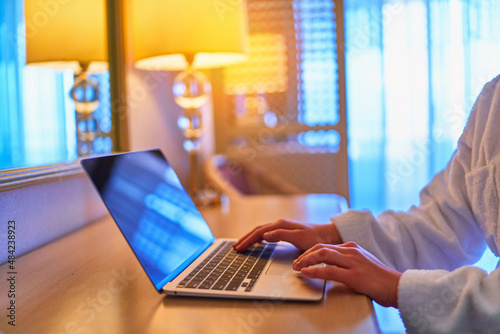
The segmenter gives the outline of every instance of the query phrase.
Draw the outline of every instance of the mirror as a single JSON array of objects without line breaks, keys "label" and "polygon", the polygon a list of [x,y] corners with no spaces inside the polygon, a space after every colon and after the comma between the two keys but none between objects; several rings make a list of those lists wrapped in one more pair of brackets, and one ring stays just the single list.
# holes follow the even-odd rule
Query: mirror
[{"label": "mirror", "polygon": [[[75,101],[70,97],[70,92],[75,82],[74,69],[68,66],[69,62],[52,63],[47,67],[38,67],[26,66],[26,41],[41,35],[41,30],[47,27],[61,15],[62,6],[69,6],[64,2],[53,1],[49,4],[37,1],[38,9],[25,18],[24,0],[0,2],[0,40],[2,52],[0,52],[0,117],[0,170],[46,165],[73,161],[82,155],[107,153],[113,150],[124,149],[119,144],[117,138],[119,122],[114,121],[123,119],[117,113],[113,120],[113,109],[119,108],[120,112],[124,112],[124,105],[115,106],[110,101],[120,101],[119,94],[125,90],[117,85],[117,64],[123,57],[123,52],[118,41],[121,29],[118,25],[121,21],[121,8],[120,1],[91,0],[102,3],[104,13],[112,13],[106,21],[113,28],[108,30],[109,50],[115,55],[112,59],[119,59],[109,65],[109,70],[89,71],[93,81],[97,83],[99,99],[99,104],[90,117],[80,120],[76,111]],[[91,147],[86,149],[81,147],[81,137],[77,134],[88,134]],[[88,98],[89,90],[81,89],[75,93],[82,99]],[[124,77],[122,69],[120,75]]]}]

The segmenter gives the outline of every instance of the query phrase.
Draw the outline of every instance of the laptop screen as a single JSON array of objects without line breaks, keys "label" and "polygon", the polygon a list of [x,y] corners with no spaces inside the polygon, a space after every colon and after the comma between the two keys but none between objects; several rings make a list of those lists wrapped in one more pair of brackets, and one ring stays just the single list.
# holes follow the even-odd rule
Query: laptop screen
[{"label": "laptop screen", "polygon": [[215,239],[208,226],[182,185],[173,169],[159,150],[150,150],[84,159],[80,162],[96,188],[109,211],[154,285],[159,290],[183,270],[211,244]]}]

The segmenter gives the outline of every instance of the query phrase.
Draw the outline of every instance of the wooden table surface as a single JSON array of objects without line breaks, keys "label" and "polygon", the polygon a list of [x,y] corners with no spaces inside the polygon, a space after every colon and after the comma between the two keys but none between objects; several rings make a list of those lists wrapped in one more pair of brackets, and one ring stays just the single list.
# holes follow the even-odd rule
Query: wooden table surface
[{"label": "wooden table surface", "polygon": [[[284,302],[237,300],[164,296],[157,293],[111,218],[107,217],[84,228],[21,257],[16,260],[16,327],[8,326],[7,309],[10,301],[7,297],[7,264],[1,265],[2,280],[0,330],[6,333],[221,333],[379,333],[371,301],[367,297],[356,294],[341,284],[330,284],[321,302]],[[253,196],[232,202],[228,205],[205,208],[201,210],[216,237],[238,237],[253,226],[280,218],[296,219],[313,223],[328,223],[330,216],[346,207],[342,198],[334,195],[294,195],[290,196]]]}]

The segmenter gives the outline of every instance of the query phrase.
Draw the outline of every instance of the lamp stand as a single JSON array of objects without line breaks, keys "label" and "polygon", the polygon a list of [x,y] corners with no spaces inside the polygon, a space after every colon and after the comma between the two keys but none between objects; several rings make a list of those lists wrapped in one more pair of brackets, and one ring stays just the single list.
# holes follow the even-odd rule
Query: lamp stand
[{"label": "lamp stand", "polygon": [[98,134],[99,125],[94,116],[95,111],[99,105],[99,95],[98,82],[89,75],[88,71],[84,70],[80,75],[76,77],[74,85],[70,92],[70,96],[74,100],[77,119],[77,150],[79,156],[87,156],[93,153],[93,143]]},{"label": "lamp stand", "polygon": [[183,146],[189,156],[189,187],[188,191],[194,200],[200,198],[200,181],[199,158],[201,143],[200,139],[202,135],[202,117],[200,109],[184,109],[183,114],[178,121],[178,125],[183,131],[184,138],[185,138]]},{"label": "lamp stand", "polygon": [[173,87],[174,97],[177,104],[183,108],[183,113],[178,119],[178,127],[183,130],[184,140],[183,147],[188,152],[189,158],[189,180],[188,191],[196,205],[201,205],[208,204],[210,201],[200,189],[200,181],[199,154],[201,146],[201,139],[203,132],[203,125],[201,109],[208,101],[211,90],[211,85],[206,76],[202,72],[194,70],[191,61],[186,70],[180,73],[175,77]]}]

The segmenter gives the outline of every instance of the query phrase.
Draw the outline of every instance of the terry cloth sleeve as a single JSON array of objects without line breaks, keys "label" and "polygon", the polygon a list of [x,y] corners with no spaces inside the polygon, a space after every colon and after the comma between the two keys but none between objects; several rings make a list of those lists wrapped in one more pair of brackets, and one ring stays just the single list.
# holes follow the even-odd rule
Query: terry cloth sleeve
[{"label": "terry cloth sleeve", "polygon": [[387,265],[402,272],[408,269],[442,269],[451,270],[463,265],[477,261],[485,249],[485,243],[483,235],[470,209],[467,198],[464,180],[466,171],[464,167],[464,151],[469,149],[462,144],[462,149],[457,151],[445,170],[438,174],[420,194],[421,206],[411,208],[408,212],[387,211],[375,218],[369,211],[349,211],[342,215],[331,218],[338,228],[343,241],[354,241],[377,257]]},{"label": "terry cloth sleeve", "polygon": [[[498,187],[500,183],[500,114],[500,106],[495,101],[500,101],[500,86],[497,78],[486,85],[475,104],[463,134],[460,138],[458,146],[446,168],[434,177],[432,181],[420,193],[420,205],[412,208],[406,212],[387,211],[375,218],[369,211],[351,211],[332,218],[344,241],[354,241],[377,257],[386,264],[402,272],[408,269],[439,269],[452,270],[464,265],[475,263],[484,252],[487,242],[494,253],[498,256],[495,239],[500,238],[498,225],[499,213]],[[492,137],[485,140],[486,134]]]},{"label": "terry cloth sleeve", "polygon": [[473,267],[463,267],[452,272],[440,270],[407,270],[400,279],[399,287],[398,306],[407,331],[409,333],[480,333],[489,334],[498,333],[500,329],[500,268],[488,275],[480,269]]}]

